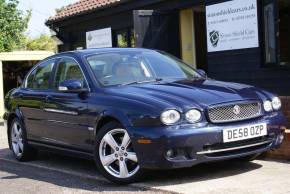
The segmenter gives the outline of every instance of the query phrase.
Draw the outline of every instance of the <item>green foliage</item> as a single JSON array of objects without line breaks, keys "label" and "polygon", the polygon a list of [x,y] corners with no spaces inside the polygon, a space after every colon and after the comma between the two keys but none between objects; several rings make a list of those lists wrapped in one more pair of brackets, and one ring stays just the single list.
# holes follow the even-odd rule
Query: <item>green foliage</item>
[{"label": "green foliage", "polygon": [[55,42],[49,35],[45,34],[41,34],[38,38],[33,39],[29,38],[26,39],[25,48],[23,49],[28,50],[41,50],[56,51],[57,47],[56,43]]},{"label": "green foliage", "polygon": [[23,47],[23,46],[25,42],[24,32],[27,28],[28,23],[31,16],[31,11],[27,11],[25,14],[21,11],[17,9],[18,4],[18,0],[0,0],[0,52],[9,51]]}]

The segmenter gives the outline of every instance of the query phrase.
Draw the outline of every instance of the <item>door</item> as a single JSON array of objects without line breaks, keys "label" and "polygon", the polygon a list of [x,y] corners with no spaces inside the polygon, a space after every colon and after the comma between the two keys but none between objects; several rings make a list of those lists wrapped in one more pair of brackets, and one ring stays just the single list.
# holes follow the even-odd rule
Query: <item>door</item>
[{"label": "door", "polygon": [[46,140],[50,143],[55,144],[59,146],[64,146],[69,148],[78,149],[81,151],[87,151],[91,149],[90,132],[88,129],[87,120],[88,115],[87,106],[87,99],[86,95],[75,93],[69,93],[63,92],[58,90],[59,84],[64,81],[71,80],[78,80],[82,82],[85,89],[88,85],[80,66],[77,61],[73,58],[67,57],[63,57],[58,63],[55,68],[55,74],[52,83],[53,90],[47,94],[46,99],[44,110],[46,113],[47,119],[49,123],[49,130],[45,133],[47,133]]},{"label": "door", "polygon": [[176,57],[180,57],[180,48],[179,25],[179,15],[177,11],[170,11],[144,10],[134,10],[134,28],[136,36],[136,47],[148,48],[162,50],[172,54],[176,56]]},{"label": "door", "polygon": [[29,140],[40,140],[45,137],[46,127],[48,125],[45,125],[46,117],[45,113],[43,110],[44,103],[46,95],[50,88],[51,78],[51,74],[56,60],[49,60],[42,63],[32,70],[26,79],[25,84],[18,96],[19,100],[19,107],[24,117],[24,121],[26,126],[27,134]]}]

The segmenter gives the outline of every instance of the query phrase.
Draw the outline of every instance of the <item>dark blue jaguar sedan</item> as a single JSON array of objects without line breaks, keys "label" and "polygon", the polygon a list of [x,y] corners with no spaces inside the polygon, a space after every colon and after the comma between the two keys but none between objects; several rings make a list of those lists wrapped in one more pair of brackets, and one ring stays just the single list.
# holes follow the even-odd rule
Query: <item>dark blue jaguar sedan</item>
[{"label": "dark blue jaguar sedan", "polygon": [[283,140],[283,132],[285,119],[280,110],[281,102],[278,97],[266,91],[247,85],[217,81],[208,78],[203,70],[196,70],[170,55],[163,52],[143,49],[93,49],[87,50],[61,53],[46,59],[34,67],[28,74],[22,86],[9,92],[6,96],[5,103],[6,112],[4,116],[8,134],[10,148],[18,161],[27,161],[35,158],[38,150],[44,148],[50,151],[57,152],[94,159],[99,170],[105,177],[114,182],[121,183],[128,183],[136,181],[149,169],[166,169],[190,167],[199,163],[238,158],[245,160],[251,160],[261,153],[278,147]]}]

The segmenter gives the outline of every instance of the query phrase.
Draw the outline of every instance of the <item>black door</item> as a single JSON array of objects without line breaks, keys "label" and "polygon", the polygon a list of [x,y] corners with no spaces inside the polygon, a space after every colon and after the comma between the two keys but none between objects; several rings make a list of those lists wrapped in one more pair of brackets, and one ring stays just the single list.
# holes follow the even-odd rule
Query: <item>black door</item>
[{"label": "black door", "polygon": [[87,99],[85,95],[81,95],[76,93],[68,93],[60,91],[58,89],[59,84],[64,81],[71,80],[79,80],[83,83],[83,87],[87,87],[86,80],[82,72],[81,68],[75,59],[67,57],[65,57],[60,60],[56,66],[54,79],[52,85],[53,91],[47,93],[46,100],[44,107],[46,114],[47,119],[49,122],[49,130],[47,130],[47,141],[54,144],[71,148],[79,148],[83,151],[87,151],[91,149],[90,138],[90,131],[88,127],[87,110]]},{"label": "black door", "polygon": [[263,32],[264,58],[264,62],[266,66],[271,66],[279,64],[280,62],[279,36],[279,14],[278,1],[274,0],[264,0],[260,3],[262,3],[262,14]]},{"label": "black door", "polygon": [[179,26],[179,16],[178,11],[173,11],[141,10],[134,10],[134,28],[136,35],[136,47],[151,48],[165,51],[174,55],[177,57],[180,57],[180,49]]},{"label": "black door", "polygon": [[29,140],[36,140],[38,141],[44,139],[46,135],[46,116],[43,108],[46,95],[50,88],[51,78],[51,73],[54,66],[55,60],[49,60],[42,63],[35,68],[29,75],[24,86],[21,90],[21,92],[18,96],[19,103],[19,107],[23,115],[24,121],[26,126],[27,134]]}]

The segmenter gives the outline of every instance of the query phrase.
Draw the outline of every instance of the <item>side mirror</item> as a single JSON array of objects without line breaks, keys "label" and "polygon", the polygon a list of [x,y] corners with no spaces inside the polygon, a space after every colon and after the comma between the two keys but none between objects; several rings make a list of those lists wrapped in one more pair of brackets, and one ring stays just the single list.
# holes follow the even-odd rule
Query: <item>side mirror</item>
[{"label": "side mirror", "polygon": [[200,69],[197,69],[197,73],[199,73],[203,78],[207,78],[207,74],[204,70]]},{"label": "side mirror", "polygon": [[81,81],[77,80],[66,80],[62,82],[59,85],[58,90],[62,92],[73,93],[78,93],[87,92],[88,90],[87,88],[83,88],[83,83],[82,85]]}]

